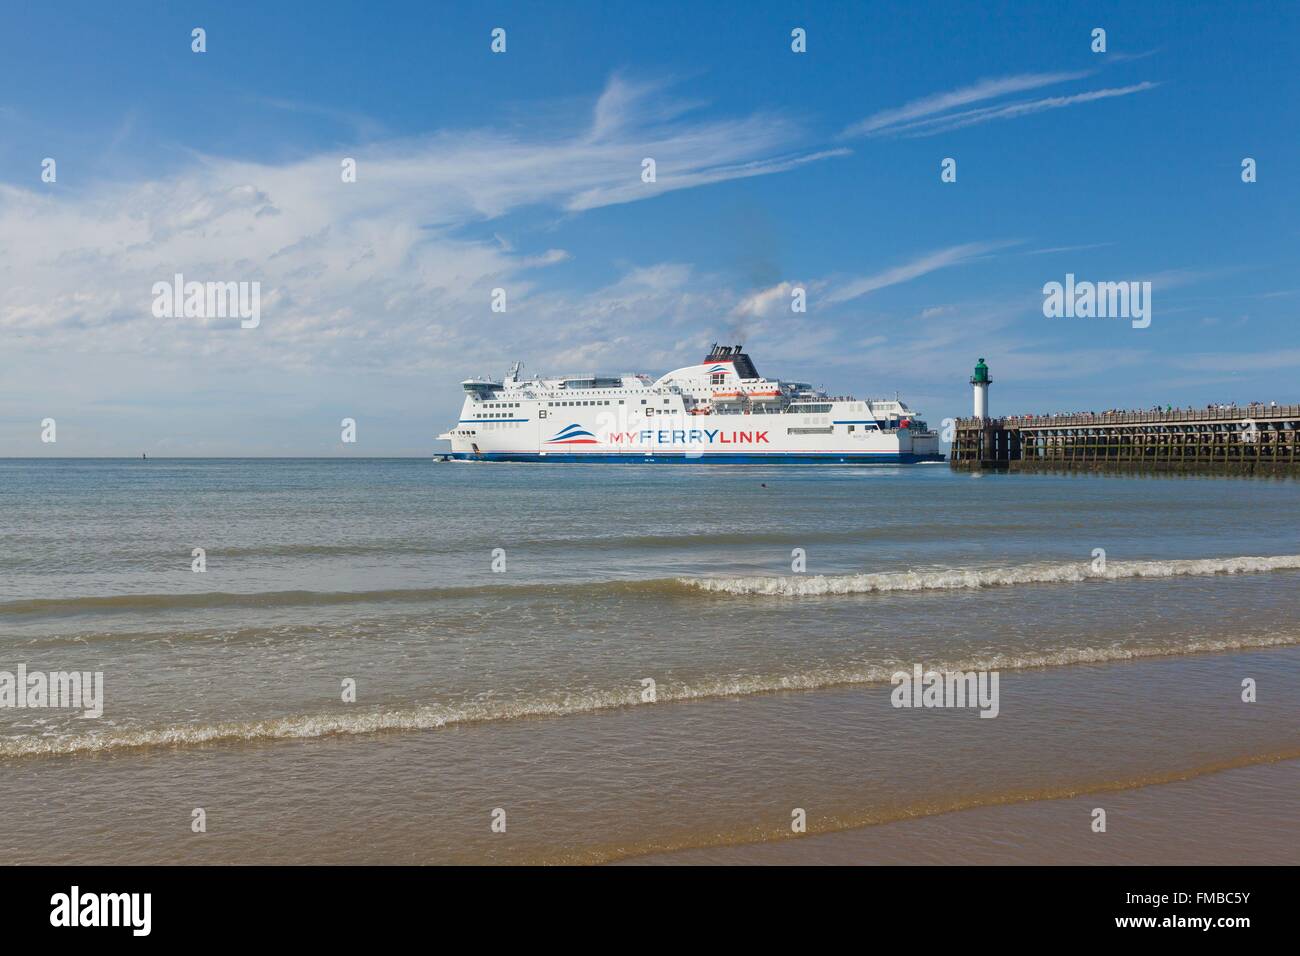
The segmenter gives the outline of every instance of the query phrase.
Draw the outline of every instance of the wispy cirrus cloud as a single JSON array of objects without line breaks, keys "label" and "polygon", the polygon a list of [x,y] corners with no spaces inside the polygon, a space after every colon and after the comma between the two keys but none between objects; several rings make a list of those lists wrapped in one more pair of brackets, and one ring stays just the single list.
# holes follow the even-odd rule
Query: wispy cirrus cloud
[{"label": "wispy cirrus cloud", "polygon": [[1012,119],[1045,111],[1138,93],[1155,88],[1159,83],[1146,81],[1124,86],[1096,89],[1062,95],[1025,99],[966,109],[962,107],[1092,76],[1096,71],[1029,73],[986,79],[949,91],[925,96],[898,107],[880,111],[846,128],[841,138],[896,136],[916,137],[933,135],[992,121]]},{"label": "wispy cirrus cloud", "polygon": [[848,281],[833,287],[822,299],[829,304],[836,304],[852,300],[887,287],[910,281],[938,270],[962,264],[974,259],[1016,244],[1013,240],[968,243],[952,246],[922,255],[904,263],[871,275]]},{"label": "wispy cirrus cloud", "polygon": [[[694,115],[694,103],[672,100],[662,84],[634,83],[615,76],[599,96],[586,125],[561,134],[548,125],[479,128],[363,144],[290,162],[250,162],[200,155],[182,172],[144,181],[106,183],[65,193],[0,185],[0,326],[12,343],[94,350],[104,345],[136,352],[187,354],[201,346],[211,362],[259,359],[276,364],[417,362],[487,310],[491,288],[509,284],[512,306],[539,289],[538,270],[566,261],[565,249],[518,250],[495,241],[466,238],[465,228],[527,209],[547,206],[570,214],[733,179],[773,174],[834,155],[837,151],[800,152],[803,132],[792,119],[769,115],[726,117]],[[196,281],[260,281],[264,322],[257,331],[243,336],[205,327],[202,321],[158,320],[151,315],[152,285],[179,272]],[[641,162],[646,155],[657,159],[657,183],[642,183]],[[340,157],[357,159],[357,182],[341,182]]]},{"label": "wispy cirrus cloud", "polygon": [[891,128],[890,132],[907,136],[930,136],[987,122],[1010,119],[1078,104],[1125,96],[1157,88],[1159,83],[1144,81],[1127,86],[1095,90],[1077,94],[1020,101],[1000,106],[981,108],[915,122]]},{"label": "wispy cirrus cloud", "polygon": [[730,314],[739,319],[769,318],[778,315],[789,318],[793,289],[803,288],[813,306],[836,307],[888,287],[905,283],[943,269],[963,264],[1018,243],[1018,241],[989,241],[955,245],[916,256],[908,261],[866,276],[850,279],[826,277],[801,281],[787,280],[749,293],[738,299]]},{"label": "wispy cirrus cloud", "polygon": [[846,128],[843,135],[848,136],[879,135],[896,126],[978,102],[1082,78],[1089,75],[1089,71],[1018,74],[999,78],[986,78],[964,87],[919,98],[896,108],[881,111]]}]

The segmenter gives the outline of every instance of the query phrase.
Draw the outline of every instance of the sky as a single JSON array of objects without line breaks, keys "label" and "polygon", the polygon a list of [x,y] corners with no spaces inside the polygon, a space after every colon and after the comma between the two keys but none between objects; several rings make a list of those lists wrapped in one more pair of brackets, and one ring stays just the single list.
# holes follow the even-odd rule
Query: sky
[{"label": "sky", "polygon": [[[662,372],[701,361],[711,342],[744,343],[761,372],[867,398],[900,395],[932,424],[971,412],[970,373],[979,356],[990,364],[992,414],[1300,399],[1300,186],[1300,5],[1289,3],[474,3],[222,3],[7,4],[0,13],[0,456],[433,455],[460,408],[463,378],[503,374],[516,359],[532,374]],[[1151,282],[1149,326],[1118,318],[1045,316],[1045,283]],[[259,320],[156,314],[154,284],[184,280],[259,283]],[[356,420],[356,443],[341,443],[341,419]],[[55,419],[57,442],[41,442],[44,419]],[[194,28],[206,31],[206,52],[192,51]],[[505,289],[505,312],[492,311],[493,289]],[[805,290],[806,311],[792,310],[792,290]],[[794,52],[793,30],[804,30],[807,52]],[[505,31],[505,52],[491,50],[496,28]]]}]

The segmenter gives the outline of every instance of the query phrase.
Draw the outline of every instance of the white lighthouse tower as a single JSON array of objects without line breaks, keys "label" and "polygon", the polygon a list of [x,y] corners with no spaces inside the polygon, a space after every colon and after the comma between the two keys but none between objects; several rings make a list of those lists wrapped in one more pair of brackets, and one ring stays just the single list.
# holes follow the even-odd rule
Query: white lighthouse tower
[{"label": "white lighthouse tower", "polygon": [[984,420],[988,418],[988,389],[991,382],[985,360],[981,357],[974,369],[974,373],[970,380],[974,390],[974,405],[973,414],[976,419]]}]

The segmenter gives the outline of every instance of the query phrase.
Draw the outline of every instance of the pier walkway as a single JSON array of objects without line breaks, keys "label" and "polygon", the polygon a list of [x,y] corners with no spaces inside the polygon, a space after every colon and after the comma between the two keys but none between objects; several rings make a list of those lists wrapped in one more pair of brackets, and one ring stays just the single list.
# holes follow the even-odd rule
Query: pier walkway
[{"label": "pier walkway", "polygon": [[1252,405],[1243,407],[1106,412],[1063,415],[957,419],[950,454],[951,467],[961,469],[1023,469],[1140,470],[1186,472],[1300,473],[1300,405]]}]

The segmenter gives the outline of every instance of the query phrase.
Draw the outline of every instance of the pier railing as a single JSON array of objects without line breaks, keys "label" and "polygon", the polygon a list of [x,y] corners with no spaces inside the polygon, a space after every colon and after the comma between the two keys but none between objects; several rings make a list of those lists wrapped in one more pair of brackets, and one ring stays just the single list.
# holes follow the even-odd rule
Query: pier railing
[{"label": "pier railing", "polygon": [[[1289,420],[1300,419],[1300,405],[1250,405],[1222,408],[1127,411],[1093,412],[1058,415],[1037,415],[1009,416],[983,420],[983,427],[1014,428],[1035,428],[1075,426],[1216,422],[1234,421]],[[972,417],[956,419],[957,428],[978,428],[981,421]]]},{"label": "pier railing", "polygon": [[949,459],[954,468],[1028,468],[1147,469],[1161,471],[1280,471],[1300,474],[1300,405],[1256,405],[1187,409],[1116,411],[1042,416],[1028,415],[987,419],[965,418],[957,420]]}]

